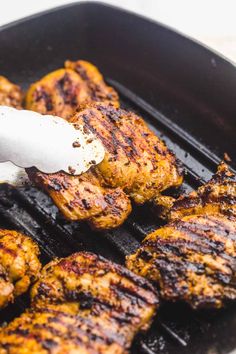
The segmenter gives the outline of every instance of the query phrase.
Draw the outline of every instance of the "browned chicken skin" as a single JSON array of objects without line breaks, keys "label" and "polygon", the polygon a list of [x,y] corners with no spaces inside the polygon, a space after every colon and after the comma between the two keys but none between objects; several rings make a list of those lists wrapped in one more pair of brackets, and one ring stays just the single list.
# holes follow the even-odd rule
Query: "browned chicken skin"
[{"label": "browned chicken skin", "polygon": [[0,105],[4,105],[9,106],[20,109],[22,106],[23,94],[19,86],[16,85],[10,82],[9,80],[2,76],[0,76]]},{"label": "browned chicken skin", "polygon": [[216,174],[209,182],[187,196],[179,198],[174,204],[170,212],[170,223],[148,235],[136,253],[127,258],[127,265],[129,269],[151,280],[157,284],[160,290],[161,296],[165,299],[173,301],[182,300],[190,304],[193,308],[206,307],[222,307],[227,300],[236,300],[236,235],[236,180],[225,164],[221,164]]},{"label": "browned chicken skin", "polygon": [[10,230],[0,230],[0,308],[5,307],[8,303],[13,302],[15,297],[27,291],[32,282],[36,280],[39,274],[41,267],[41,265],[38,258],[39,252],[38,246],[28,237],[18,232]]},{"label": "browned chicken skin", "polygon": [[118,354],[128,353],[133,338],[138,331],[147,329],[158,306],[157,296],[151,285],[144,279],[136,276],[123,267],[115,264],[93,254],[81,252],[67,258],[53,261],[44,268],[41,277],[32,290],[32,308],[4,328],[0,334],[0,354],[31,354],[36,353],[91,354],[95,353]]},{"label": "browned chicken skin", "polygon": [[132,209],[129,198],[140,204],[157,199],[160,192],[170,187],[177,186],[182,183],[182,172],[175,157],[164,144],[148,127],[142,118],[132,113],[105,103],[94,103],[82,107],[69,121],[75,125],[83,125],[84,129],[92,131],[102,142],[106,150],[105,158],[100,164],[81,176],[70,176],[63,173],[50,175],[40,173],[35,170],[29,170],[29,177],[40,186],[49,193],[55,203],[65,216],[71,220],[83,220],[88,219],[91,225],[97,229],[109,229],[122,224]]},{"label": "browned chicken skin", "polygon": [[48,74],[30,87],[26,95],[25,103],[26,109],[36,111],[42,114],[52,114],[67,119],[73,114],[78,106],[85,102],[98,101],[108,101],[118,106],[119,104],[118,96],[114,89],[105,84],[103,77],[96,67],[90,63],[85,61],[80,60],[76,62],[66,61],[65,68],[57,70]]}]

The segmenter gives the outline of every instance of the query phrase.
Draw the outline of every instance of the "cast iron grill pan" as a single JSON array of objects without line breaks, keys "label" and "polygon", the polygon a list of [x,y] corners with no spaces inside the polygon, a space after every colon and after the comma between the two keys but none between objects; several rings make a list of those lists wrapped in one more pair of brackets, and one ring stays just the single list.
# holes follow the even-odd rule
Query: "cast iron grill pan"
[{"label": "cast iron grill pan", "polygon": [[[132,110],[143,116],[155,133],[165,141],[183,163],[186,170],[185,182],[178,191],[167,191],[172,195],[177,195],[194,189],[209,179],[226,151],[236,162],[234,136],[236,128],[233,114],[236,110],[235,103],[232,98],[236,91],[236,71],[232,64],[192,41],[160,25],[124,11],[98,3],[78,3],[61,8],[3,27],[0,31],[0,72],[26,88],[29,84],[51,70],[61,66],[64,60],[81,58],[92,61],[104,72],[107,80],[120,94],[122,106]],[[44,265],[53,257],[63,257],[79,250],[87,250],[98,253],[116,262],[123,263],[125,256],[135,250],[147,233],[164,224],[150,213],[150,206],[136,207],[124,225],[117,230],[101,233],[92,232],[86,224],[66,221],[46,195],[32,187],[25,187],[18,190],[3,184],[0,188],[0,226],[19,230],[31,236],[39,244]],[[227,353],[236,348],[235,326],[236,322],[236,306],[232,305],[220,311],[193,311],[184,304],[173,304],[165,303],[160,310],[150,330],[145,334],[139,334],[133,346],[132,353],[162,354],[195,353]],[[21,313],[28,306],[29,300],[25,294],[12,305],[1,311],[0,318],[2,323],[10,320]]]}]

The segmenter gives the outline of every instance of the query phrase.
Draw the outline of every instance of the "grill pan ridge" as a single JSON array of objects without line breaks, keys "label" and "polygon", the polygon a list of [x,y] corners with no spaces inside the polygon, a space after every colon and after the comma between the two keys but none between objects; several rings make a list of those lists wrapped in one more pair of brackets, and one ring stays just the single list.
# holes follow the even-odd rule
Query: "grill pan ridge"
[{"label": "grill pan ridge", "polygon": [[[236,124],[233,116],[236,109],[236,103],[232,96],[236,89],[236,71],[234,66],[208,49],[165,27],[120,9],[97,3],[81,2],[46,12],[3,27],[0,31],[0,72],[25,88],[32,82],[51,70],[61,66],[66,58],[92,60],[105,75],[107,80],[119,93],[123,107],[133,110],[144,117],[156,134],[164,140],[182,162],[186,170],[185,183],[176,194],[188,191],[207,181],[216,169],[217,164],[227,151],[235,162],[235,142]],[[150,206],[135,207],[130,217],[119,229],[102,233],[94,233],[83,223],[68,223],[60,214],[47,196],[33,187],[25,187],[17,190],[4,184],[0,188],[0,227],[16,229],[24,232],[37,241],[41,249],[42,259],[44,264],[54,257],[63,257],[79,250],[89,250],[120,263],[124,262],[124,257],[136,249],[146,234],[163,223],[150,214]],[[162,354],[194,353],[199,354],[212,353],[228,353],[236,348],[235,328],[236,324],[236,304],[218,311],[193,311],[183,304],[171,304],[165,303],[162,307],[150,330],[144,334],[140,334],[133,345],[132,353]],[[23,311],[30,301],[25,295],[0,313],[1,322],[9,321]]]}]

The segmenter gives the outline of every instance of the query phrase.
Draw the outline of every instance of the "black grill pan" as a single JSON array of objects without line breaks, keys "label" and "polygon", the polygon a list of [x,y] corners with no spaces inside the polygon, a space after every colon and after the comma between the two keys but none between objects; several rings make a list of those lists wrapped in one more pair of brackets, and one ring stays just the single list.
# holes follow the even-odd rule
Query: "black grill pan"
[{"label": "black grill pan", "polygon": [[[236,97],[236,70],[234,65],[222,57],[184,36],[164,26],[120,9],[99,3],[87,2],[79,2],[30,17],[2,27],[0,31],[0,74],[6,76],[26,89],[28,85],[50,71],[62,66],[65,59],[75,60],[79,58],[91,61],[97,65],[108,81],[119,92],[123,106],[133,110],[145,118],[157,135],[161,137],[182,161],[187,171],[184,185],[177,193],[191,190],[210,178],[226,151],[232,159],[231,167],[236,169]],[[78,250],[89,250],[103,255],[117,262],[123,262],[125,256],[137,248],[146,233],[161,225],[161,221],[151,215],[149,207],[136,207],[125,224],[117,230],[104,233],[93,233],[84,223],[70,223],[64,220],[47,196],[33,187],[17,189],[2,185],[0,189],[0,227],[6,227],[20,230],[30,235],[39,243],[44,264],[56,256],[66,256]],[[137,338],[132,349],[133,354],[143,353],[182,354],[224,354],[236,349],[236,306],[232,305],[220,311],[202,311],[194,312],[183,304],[166,304],[161,309],[148,333]],[[27,294],[0,313],[1,323],[8,321],[23,311],[28,304]]]}]

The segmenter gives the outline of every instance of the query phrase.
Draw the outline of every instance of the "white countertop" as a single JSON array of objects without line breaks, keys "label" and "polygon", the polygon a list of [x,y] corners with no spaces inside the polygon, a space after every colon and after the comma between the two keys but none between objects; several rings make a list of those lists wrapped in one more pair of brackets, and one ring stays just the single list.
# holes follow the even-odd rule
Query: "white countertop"
[{"label": "white countertop", "polygon": [[[236,7],[236,0],[183,0],[125,0],[121,1],[117,0],[102,0],[105,2],[120,6],[149,17],[159,21],[179,30],[203,42],[236,62],[236,23],[235,19]],[[74,1],[62,0],[42,0],[38,1],[34,0],[8,0],[6,1],[0,0],[0,26],[7,23],[34,13],[58,6],[70,3]]]}]

